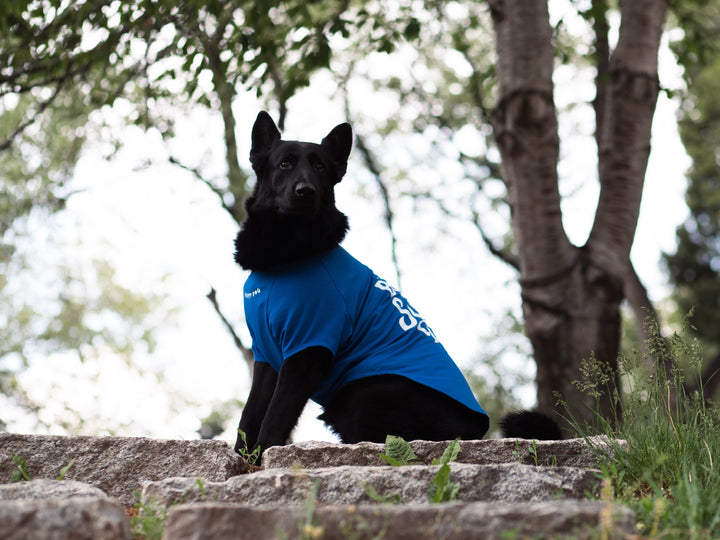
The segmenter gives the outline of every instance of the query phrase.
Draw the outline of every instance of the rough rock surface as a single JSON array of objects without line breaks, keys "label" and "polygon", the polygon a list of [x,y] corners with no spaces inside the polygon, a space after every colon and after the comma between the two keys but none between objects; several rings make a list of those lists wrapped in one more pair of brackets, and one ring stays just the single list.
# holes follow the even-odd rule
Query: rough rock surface
[{"label": "rough rock surface", "polygon": [[[147,482],[143,485],[142,498],[144,502],[154,501],[167,506],[180,502],[203,502],[210,501],[271,506],[300,505],[309,497],[317,481],[316,503],[320,505],[372,503],[366,486],[370,486],[382,497],[396,498],[405,503],[427,503],[428,490],[438,470],[438,466],[374,467],[341,467],[314,469],[273,469],[235,477],[221,483],[200,483],[190,478],[172,478],[157,482]],[[597,470],[560,467],[536,467],[514,463],[499,465],[474,465],[452,463],[450,481],[459,484],[458,501],[497,501],[510,502],[555,500],[559,498],[581,498],[598,491]]]},{"label": "rough rock surface", "polygon": [[100,489],[127,507],[135,503],[133,492],[139,490],[143,481],[162,479],[175,476],[198,477],[208,481],[221,481],[247,470],[247,464],[237,456],[225,442],[214,440],[194,440],[188,441],[122,437],[74,437],[25,435],[0,433],[0,482],[8,482],[16,466],[11,454],[17,454],[25,459],[32,478],[56,478],[63,467],[74,461],[65,478],[88,483]]},{"label": "rough rock surface", "polygon": [[[461,450],[455,462],[478,464],[497,464],[515,462],[532,465],[568,466],[579,467],[596,467],[598,460],[597,456],[593,451],[593,445],[598,451],[612,453],[613,449],[602,436],[588,439],[575,439],[555,441],[535,441],[520,439],[496,439],[460,441]],[[305,468],[315,468],[345,465],[378,466],[386,464],[379,455],[384,452],[384,445],[376,443],[360,443],[348,445],[326,442],[308,441],[285,446],[270,447],[263,453],[263,469],[300,467]],[[418,441],[410,442],[420,464],[430,464],[433,459],[441,456],[448,442]],[[614,441],[622,448],[628,447],[626,441]]]},{"label": "rough rock surface", "polygon": [[394,540],[455,539],[559,538],[587,539],[604,537],[617,538],[628,537],[636,532],[634,514],[624,507],[610,507],[603,503],[582,501],[562,501],[550,503],[531,503],[518,506],[498,503],[458,503],[428,506],[390,506],[386,505],[334,506],[315,509],[310,522],[306,517],[306,510],[302,508],[254,508],[245,506],[216,504],[182,505],[174,508],[170,511],[165,535],[166,539],[178,540],[202,538],[208,540],[232,539],[273,540],[284,537],[291,539],[319,537],[325,540],[355,538],[390,538]]},{"label": "rough rock surface", "polygon": [[96,497],[85,498],[76,497],[67,499],[54,499],[19,501],[0,501],[0,539],[9,540],[130,540],[131,536],[129,521],[122,507],[118,504],[106,498]]},{"label": "rough rock surface", "polygon": [[[123,509],[135,503],[133,492],[142,486],[142,501],[171,507],[165,539],[274,538],[280,537],[365,538],[421,539],[426,538],[576,538],[627,537],[634,533],[635,516],[628,509],[580,499],[598,494],[599,482],[594,465],[598,461],[588,444],[601,445],[601,441],[553,441],[495,440],[462,442],[457,462],[450,464],[450,481],[459,486],[456,502],[432,506],[426,496],[439,467],[426,464],[442,454],[449,442],[411,442],[422,466],[390,467],[379,458],[385,447],[369,443],[350,445],[309,442],[267,450],[262,471],[247,475],[248,465],[221,441],[167,441],[136,438],[35,436],[0,434],[0,539],[130,539],[130,521]],[[16,453],[25,459],[34,481],[5,485],[16,466],[11,456]],[[62,481],[53,480],[72,459],[74,463]],[[401,505],[378,504],[377,499],[405,503]],[[618,445],[607,445],[608,453]]]},{"label": "rough rock surface", "polygon": [[92,497],[107,498],[107,495],[101,490],[88,484],[81,482],[69,480],[57,481],[58,480],[39,479],[28,482],[20,482],[9,484],[0,484],[0,501],[19,500],[36,500],[57,498]]}]

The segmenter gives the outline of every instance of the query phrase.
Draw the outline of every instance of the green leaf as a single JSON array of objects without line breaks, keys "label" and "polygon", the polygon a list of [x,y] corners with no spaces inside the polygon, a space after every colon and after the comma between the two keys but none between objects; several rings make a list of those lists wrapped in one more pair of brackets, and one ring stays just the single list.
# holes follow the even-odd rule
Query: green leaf
[{"label": "green leaf", "polygon": [[404,465],[400,461],[386,454],[380,454],[380,457],[388,464],[392,466],[398,467]]},{"label": "green leaf", "polygon": [[380,495],[372,485],[367,482],[363,482],[362,485],[364,493],[371,499],[376,502],[383,504],[396,504],[401,502],[400,494],[393,494],[389,496]]},{"label": "green leaf", "polygon": [[394,466],[410,465],[417,461],[417,457],[409,443],[400,437],[388,435],[385,442],[385,454],[381,456],[385,461]]},{"label": "green leaf", "polygon": [[431,503],[436,503],[449,502],[455,500],[459,492],[459,485],[450,481],[450,468],[448,464],[443,464],[439,469],[437,473],[433,479],[428,492],[428,498]]},{"label": "green leaf", "polygon": [[457,497],[459,493],[459,484],[453,483],[449,483],[449,484],[445,493],[445,500],[449,502],[450,501],[454,501]]},{"label": "green leaf", "polygon": [[57,480],[63,480],[65,476],[74,463],[75,462],[75,458],[73,458],[67,465],[62,468],[61,469],[59,475],[58,474]]},{"label": "green leaf", "polygon": [[432,483],[440,487],[446,485],[449,480],[450,474],[450,468],[448,464],[443,464],[439,469]]},{"label": "green leaf", "polygon": [[240,454],[243,459],[249,463],[247,464],[254,465],[259,460],[262,450],[260,444],[251,452],[248,451],[246,433],[238,427],[237,431],[240,437],[244,444],[244,448],[240,448]]},{"label": "green leaf", "polygon": [[460,438],[458,437],[448,445],[448,446],[444,451],[438,463],[444,465],[456,460],[460,450]]},{"label": "green leaf", "polygon": [[17,454],[13,453],[12,458],[15,463],[17,468],[13,472],[11,475],[11,482],[30,481],[32,480],[31,476],[29,472],[26,460],[22,457]]}]

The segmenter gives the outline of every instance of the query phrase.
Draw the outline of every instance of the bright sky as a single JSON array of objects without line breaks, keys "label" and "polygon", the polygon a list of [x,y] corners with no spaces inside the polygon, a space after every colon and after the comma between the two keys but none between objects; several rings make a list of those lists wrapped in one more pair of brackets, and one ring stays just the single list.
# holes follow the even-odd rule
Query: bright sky
[{"label": "bright sky", "polygon": [[[76,186],[89,189],[71,198],[66,213],[56,219],[58,235],[71,245],[83,243],[76,256],[89,259],[95,253],[117,264],[121,282],[141,290],[166,290],[180,310],[174,325],[160,332],[160,346],[152,357],[139,357],[137,361],[148,373],[161,372],[164,379],[159,387],[154,377],[137,375],[113,356],[82,364],[73,356],[38,359],[20,376],[31,397],[42,403],[50,395],[92,419],[83,426],[84,433],[107,433],[193,439],[200,420],[216,404],[229,399],[245,399],[250,385],[246,367],[204,295],[214,286],[223,309],[246,337],[242,321],[242,285],[246,275],[233,263],[233,240],[238,228],[219,208],[214,195],[187,173],[164,163],[168,151],[157,135],[126,128],[125,147],[110,164],[96,156],[97,146],[87,153],[76,169]],[[497,348],[493,339],[501,314],[509,308],[519,314],[519,291],[512,272],[488,254],[471,224],[446,220],[430,208],[415,213],[409,201],[395,201],[403,292],[428,321],[449,352],[462,367],[469,367],[485,348]],[[669,291],[660,267],[660,252],[674,248],[675,229],[688,213],[683,201],[688,161],[677,134],[674,104],[661,94],[653,127],[652,151],[632,259],[653,300],[663,299]],[[394,281],[389,235],[382,222],[382,202],[354,153],[347,176],[337,189],[338,207],[350,216],[351,230],[344,247],[389,281]],[[578,244],[584,243],[592,221],[597,194],[594,166],[588,166],[588,156],[595,156],[591,119],[582,111],[561,125],[563,214],[569,236]],[[292,100],[285,138],[318,141],[336,124],[345,120],[340,106],[316,87]],[[171,151],[189,162],[221,163],[223,149],[219,121],[200,114],[191,114],[179,122],[178,137]],[[241,96],[236,104],[241,164],[248,170],[249,133],[259,107],[253,97]],[[560,71],[555,75],[559,98],[589,99],[587,82]],[[295,440],[332,438],[312,417],[319,412],[315,407],[305,414]],[[662,57],[661,82],[666,86],[678,86],[678,71],[666,49]],[[56,406],[42,414],[52,433],[62,433],[60,422],[70,414]],[[7,427],[11,431],[43,431],[21,414]],[[533,372],[532,364],[510,354],[502,359],[511,369]],[[222,438],[232,444],[239,411]],[[519,393],[526,406],[533,405],[533,389],[527,388]],[[138,172],[133,169],[147,158],[158,164]],[[317,103],[323,103],[323,114],[317,115]]]}]

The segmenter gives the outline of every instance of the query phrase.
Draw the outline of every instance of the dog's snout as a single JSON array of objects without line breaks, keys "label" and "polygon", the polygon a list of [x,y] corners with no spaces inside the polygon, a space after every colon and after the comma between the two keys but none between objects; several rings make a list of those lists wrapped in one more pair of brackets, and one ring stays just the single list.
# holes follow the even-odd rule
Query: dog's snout
[{"label": "dog's snout", "polygon": [[313,196],[316,192],[316,188],[312,185],[306,182],[299,182],[295,187],[295,194],[299,197],[304,198]]}]

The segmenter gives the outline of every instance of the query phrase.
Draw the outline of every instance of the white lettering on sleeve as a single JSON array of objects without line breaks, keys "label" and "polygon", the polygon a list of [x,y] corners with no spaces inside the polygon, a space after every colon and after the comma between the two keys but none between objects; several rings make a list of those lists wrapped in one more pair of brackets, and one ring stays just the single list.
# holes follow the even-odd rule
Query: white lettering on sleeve
[{"label": "white lettering on sleeve", "polygon": [[398,322],[403,331],[407,331],[415,328],[422,333],[432,339],[437,343],[439,341],[432,330],[430,329],[425,320],[420,317],[419,313],[412,308],[399,294],[398,291],[381,278],[375,283],[375,287],[390,294],[392,304],[401,315]]},{"label": "white lettering on sleeve", "polygon": [[256,288],[256,289],[250,292],[248,292],[244,293],[245,298],[248,299],[252,298],[256,296],[262,292],[263,291],[259,288]]}]

